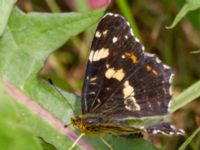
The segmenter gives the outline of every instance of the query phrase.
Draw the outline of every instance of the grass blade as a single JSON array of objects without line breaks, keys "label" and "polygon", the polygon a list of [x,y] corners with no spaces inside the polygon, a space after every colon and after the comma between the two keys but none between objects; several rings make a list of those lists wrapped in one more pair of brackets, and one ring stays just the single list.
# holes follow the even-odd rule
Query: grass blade
[{"label": "grass blade", "polygon": [[188,144],[190,144],[190,143],[197,134],[199,133],[200,129],[200,128],[197,128],[189,138],[187,138],[187,140],[180,146],[178,150],[185,150]]},{"label": "grass blade", "polygon": [[199,97],[200,97],[200,81],[198,81],[195,83],[187,89],[180,94],[180,95],[175,98],[174,99],[171,104],[169,108],[169,109],[171,113],[182,107],[192,101]]}]

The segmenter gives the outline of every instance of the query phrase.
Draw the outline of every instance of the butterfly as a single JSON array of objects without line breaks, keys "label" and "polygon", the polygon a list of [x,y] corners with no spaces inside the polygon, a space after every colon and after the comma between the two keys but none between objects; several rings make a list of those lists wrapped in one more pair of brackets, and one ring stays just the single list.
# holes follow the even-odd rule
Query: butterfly
[{"label": "butterfly", "polygon": [[172,97],[172,86],[173,74],[171,68],[161,62],[161,60],[155,55],[150,53],[144,52],[144,47],[134,35],[130,26],[126,19],[119,14],[107,13],[101,20],[98,25],[93,40],[89,57],[82,93],[81,105],[82,109],[82,114],[71,118],[71,121],[74,127],[80,129],[81,132],[90,135],[102,135],[109,134],[118,136],[134,138],[143,137],[143,133],[152,134],[179,135],[183,135],[184,131],[181,129],[177,129],[168,122],[160,121],[153,123],[138,126],[129,123],[132,121],[137,120],[141,121],[150,118],[155,118],[159,116],[164,116],[168,114],[168,110]]}]

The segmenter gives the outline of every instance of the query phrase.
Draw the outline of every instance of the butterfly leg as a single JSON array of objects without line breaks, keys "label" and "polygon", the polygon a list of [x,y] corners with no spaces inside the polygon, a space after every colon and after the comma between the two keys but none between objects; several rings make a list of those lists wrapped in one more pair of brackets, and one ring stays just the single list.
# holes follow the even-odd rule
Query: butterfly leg
[{"label": "butterfly leg", "polygon": [[100,138],[105,145],[111,150],[113,150],[112,145],[111,145],[102,137],[100,137]]},{"label": "butterfly leg", "polygon": [[67,150],[72,150],[83,136],[86,134],[82,133],[74,142],[70,148]]}]

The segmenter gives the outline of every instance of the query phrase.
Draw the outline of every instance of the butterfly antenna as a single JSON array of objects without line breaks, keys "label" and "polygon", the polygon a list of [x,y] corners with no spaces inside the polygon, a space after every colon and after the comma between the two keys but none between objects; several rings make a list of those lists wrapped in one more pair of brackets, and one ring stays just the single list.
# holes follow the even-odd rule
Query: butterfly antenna
[{"label": "butterfly antenna", "polygon": [[[75,112],[72,106],[68,101],[68,99],[67,101],[65,97],[58,88],[54,85],[52,80],[49,78],[48,79],[49,82],[52,86],[63,98],[64,99],[66,100],[69,106],[72,110],[75,115]],[[70,123],[69,125],[71,125]],[[67,124],[67,126],[68,126],[68,125]]]},{"label": "butterfly antenna", "polygon": [[65,124],[64,127],[66,128],[72,125],[72,123],[68,123],[70,124]]},{"label": "butterfly antenna", "polygon": [[76,139],[72,145],[68,150],[72,150],[83,136],[85,135],[85,133],[81,133],[79,137]]},{"label": "butterfly antenna", "polygon": [[102,137],[100,137],[101,141],[111,150],[113,150],[112,146]]}]

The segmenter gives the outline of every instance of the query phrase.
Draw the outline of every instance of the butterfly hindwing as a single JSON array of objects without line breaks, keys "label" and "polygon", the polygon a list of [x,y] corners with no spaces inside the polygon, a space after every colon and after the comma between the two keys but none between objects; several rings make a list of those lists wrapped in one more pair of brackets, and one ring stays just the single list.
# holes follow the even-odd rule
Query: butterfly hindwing
[{"label": "butterfly hindwing", "polygon": [[82,92],[82,113],[97,113],[112,117],[113,118],[136,117],[141,117],[159,115],[164,115],[168,110],[168,104],[171,99],[171,90],[172,72],[170,68],[162,64],[160,60],[155,56],[144,52],[144,48],[137,38],[135,38],[127,21],[122,16],[114,14],[106,14],[98,25],[92,45],[88,63],[84,85]]},{"label": "butterfly hindwing", "polygon": [[181,129],[177,129],[172,125],[168,122],[161,122],[161,123],[153,125],[146,127],[145,126],[145,131],[150,135],[160,134],[167,135],[172,135],[170,136],[175,135],[184,135],[184,131]]}]

